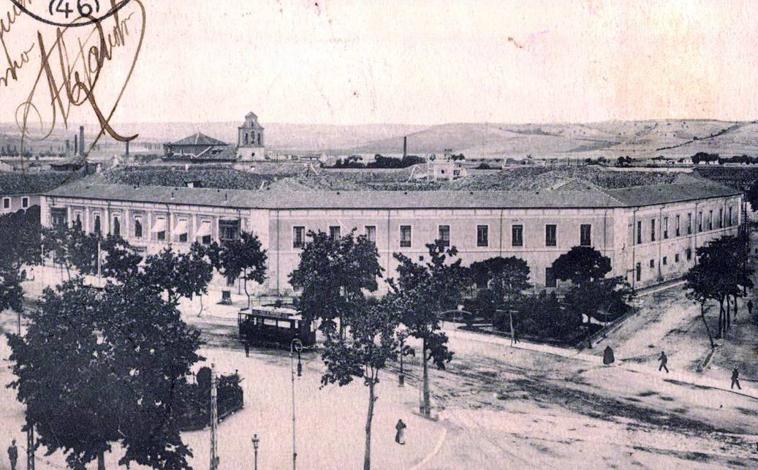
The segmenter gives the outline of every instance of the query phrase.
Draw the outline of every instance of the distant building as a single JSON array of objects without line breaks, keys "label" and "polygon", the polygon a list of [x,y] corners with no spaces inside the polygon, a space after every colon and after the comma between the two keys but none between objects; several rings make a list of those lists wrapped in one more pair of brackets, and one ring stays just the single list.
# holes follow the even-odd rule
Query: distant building
[{"label": "distant building", "polygon": [[27,209],[33,206],[40,205],[40,194],[46,191],[51,190],[73,178],[78,178],[78,176],[69,174],[49,172],[16,172],[0,172],[0,215]]},{"label": "distant building", "polygon": [[237,157],[239,161],[248,161],[263,160],[266,158],[265,151],[264,128],[259,124],[257,115],[251,112],[246,115],[244,124],[238,128]]},{"label": "distant building", "polygon": [[164,144],[164,160],[198,162],[222,162],[226,161],[231,162],[237,159],[233,150],[229,144],[201,133],[196,134],[186,137],[175,142]]}]

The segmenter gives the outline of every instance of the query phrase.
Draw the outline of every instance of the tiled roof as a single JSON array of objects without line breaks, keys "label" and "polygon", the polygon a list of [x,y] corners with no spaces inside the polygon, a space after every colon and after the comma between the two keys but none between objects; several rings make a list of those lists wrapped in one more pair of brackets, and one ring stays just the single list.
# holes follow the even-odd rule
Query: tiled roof
[{"label": "tiled roof", "polygon": [[198,132],[198,133],[192,135],[171,143],[168,145],[177,146],[200,146],[204,145],[213,146],[225,146],[229,144],[221,141]]},{"label": "tiled roof", "polygon": [[708,181],[703,180],[691,183],[661,184],[614,189],[607,189],[603,191],[627,207],[635,207],[680,202],[710,198],[731,196],[742,194],[738,190]]},{"label": "tiled roof", "polygon": [[362,209],[385,208],[403,209],[426,208],[458,208],[462,209],[493,208],[596,208],[631,207],[734,195],[739,192],[717,185],[660,185],[630,188],[621,190],[585,191],[549,190],[541,191],[298,191],[266,190],[227,190],[207,188],[176,188],[161,186],[136,186],[113,184],[96,184],[80,181],[47,192],[48,196],[139,202],[253,209],[296,209],[327,208]]},{"label": "tiled roof", "polygon": [[0,172],[0,195],[33,194],[41,193],[52,189],[74,178],[78,178],[78,175],[72,175],[71,173],[51,172],[32,173],[22,172]]}]

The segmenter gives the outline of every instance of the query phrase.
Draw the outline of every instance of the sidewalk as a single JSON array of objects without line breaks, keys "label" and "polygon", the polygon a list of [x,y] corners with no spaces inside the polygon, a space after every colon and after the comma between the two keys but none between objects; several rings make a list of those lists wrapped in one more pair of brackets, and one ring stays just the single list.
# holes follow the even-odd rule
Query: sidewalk
[{"label": "sidewalk", "polygon": [[[596,365],[602,365],[602,357],[580,352],[570,349],[555,346],[533,343],[521,340],[516,345],[511,346],[510,339],[492,335],[486,335],[450,328],[448,323],[442,326],[451,339],[458,338],[463,340],[474,341],[555,355],[571,359],[575,359]],[[665,379],[676,381],[700,387],[706,387],[736,394],[758,400],[758,391],[753,383],[741,380],[742,390],[731,390],[728,386],[730,382],[730,376],[725,376],[723,382],[682,370],[672,370],[671,373],[665,375]],[[618,367],[631,371],[649,376],[656,379],[660,379],[661,375],[656,368],[645,367],[634,365],[621,358],[612,367]]]}]

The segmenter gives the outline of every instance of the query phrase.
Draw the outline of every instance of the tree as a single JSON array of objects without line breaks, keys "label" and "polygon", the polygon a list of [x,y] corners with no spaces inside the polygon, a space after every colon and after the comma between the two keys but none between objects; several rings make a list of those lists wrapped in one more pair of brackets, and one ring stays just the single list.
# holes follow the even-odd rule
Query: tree
[{"label": "tree", "polygon": [[453,353],[447,348],[448,336],[441,331],[440,314],[447,310],[455,309],[461,302],[463,293],[470,281],[465,269],[461,265],[461,260],[457,258],[457,251],[455,247],[448,248],[440,240],[427,245],[429,258],[427,262],[422,255],[417,262],[402,254],[397,253],[393,254],[399,264],[397,270],[398,277],[389,281],[391,293],[394,298],[391,304],[396,310],[402,323],[407,327],[409,334],[422,341],[421,360],[423,371],[423,402],[421,412],[428,417],[431,413],[428,365],[430,360],[441,370],[452,360]]},{"label": "tree", "polygon": [[192,453],[181,440],[177,420],[183,405],[181,393],[192,365],[201,358],[195,353],[200,344],[199,333],[182,322],[179,313],[173,304],[163,301],[158,290],[148,285],[139,276],[123,285],[108,283],[103,294],[84,285],[81,278],[66,282],[54,290],[46,288],[39,305],[30,315],[30,323],[25,336],[8,335],[14,374],[18,378],[10,385],[17,390],[17,399],[27,406],[26,427],[34,426],[39,444],[46,447],[48,454],[62,450],[70,467],[83,470],[89,462],[98,459],[98,468],[104,469],[104,454],[118,441],[127,451],[118,464],[137,463],[155,468],[188,469],[187,457]]},{"label": "tree", "polygon": [[369,392],[365,431],[364,470],[371,470],[371,434],[375,403],[378,398],[376,394],[376,386],[379,382],[380,372],[387,367],[388,362],[395,359],[400,353],[400,344],[395,334],[398,326],[398,319],[383,302],[362,302],[357,313],[347,319],[346,335],[327,337],[322,355],[326,370],[322,378],[322,385],[337,383],[341,386],[347,385],[355,379],[362,379]]},{"label": "tree", "polygon": [[700,315],[706,330],[709,340],[711,349],[715,348],[714,340],[705,316],[705,304],[710,300],[717,300],[719,297],[718,293],[714,287],[716,284],[712,278],[712,273],[710,273],[707,267],[700,263],[692,267],[685,275],[685,288],[687,291],[687,298],[696,301],[700,306]]},{"label": "tree", "polygon": [[[602,321],[606,321],[611,316],[616,316],[621,314],[629,308],[628,303],[634,294],[631,288],[622,277],[605,278],[611,270],[610,260],[592,247],[579,246],[558,257],[553,264],[553,270],[557,279],[572,282],[572,286],[566,293],[564,300],[565,306],[586,317],[589,325],[592,317]],[[588,333],[588,343],[591,348],[591,341]]]},{"label": "tree", "polygon": [[753,211],[758,210],[758,180],[755,180],[750,186],[745,196],[748,203],[749,202]]},{"label": "tree", "polygon": [[226,279],[230,283],[242,276],[244,283],[244,289],[248,299],[248,309],[251,303],[247,282],[252,281],[262,284],[266,277],[267,263],[267,255],[256,235],[246,232],[242,232],[238,240],[226,240],[220,247],[214,243],[210,250],[213,263]]},{"label": "tree", "polygon": [[382,269],[379,264],[377,246],[363,235],[355,236],[354,230],[344,236],[337,238],[333,238],[321,231],[308,233],[309,240],[303,248],[298,266],[290,275],[290,283],[294,288],[302,290],[297,306],[299,311],[307,321],[321,320],[320,330],[328,336],[339,332],[340,337],[344,335],[344,327],[355,310],[365,299],[365,292],[375,292],[378,287],[377,278],[381,277]]},{"label": "tree", "polygon": [[505,310],[516,308],[524,297],[524,292],[532,287],[529,281],[530,270],[527,263],[523,259],[515,257],[504,258],[500,257],[495,257],[482,261],[472,263],[469,269],[473,279],[477,285],[486,285],[491,294],[490,298],[494,304],[494,309]]},{"label": "tree", "polygon": [[145,259],[143,274],[146,283],[167,292],[169,302],[176,303],[180,297],[191,298],[195,295],[201,295],[207,292],[207,288],[212,278],[213,266],[208,250],[201,244],[194,242],[187,253],[177,253],[171,248],[166,248],[157,254],[149,256]]}]

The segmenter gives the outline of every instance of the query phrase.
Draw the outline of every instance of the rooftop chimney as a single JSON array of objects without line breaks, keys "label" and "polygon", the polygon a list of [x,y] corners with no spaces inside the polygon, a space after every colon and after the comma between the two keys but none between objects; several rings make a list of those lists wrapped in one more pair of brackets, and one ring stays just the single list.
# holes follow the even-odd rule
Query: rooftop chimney
[{"label": "rooftop chimney", "polygon": [[84,156],[85,152],[84,130],[84,126],[80,126],[79,133],[79,149],[80,147],[79,154],[80,156]]},{"label": "rooftop chimney", "polygon": [[407,136],[404,136],[403,139],[403,157],[404,159],[407,155]]}]

